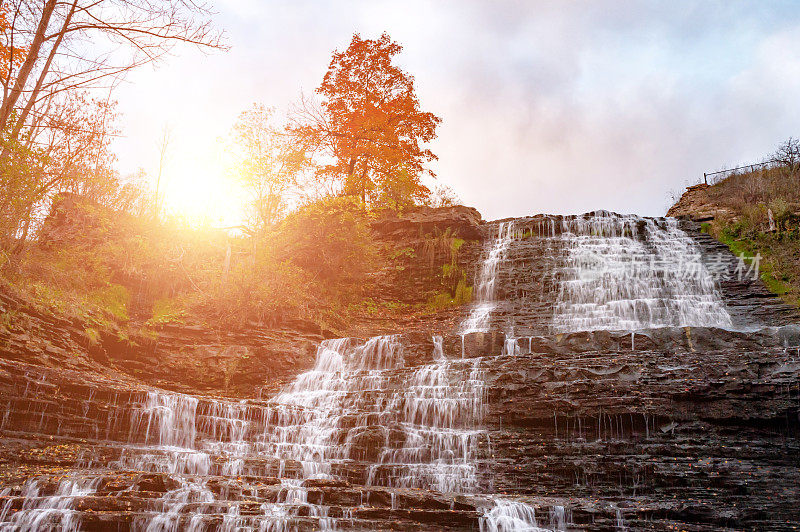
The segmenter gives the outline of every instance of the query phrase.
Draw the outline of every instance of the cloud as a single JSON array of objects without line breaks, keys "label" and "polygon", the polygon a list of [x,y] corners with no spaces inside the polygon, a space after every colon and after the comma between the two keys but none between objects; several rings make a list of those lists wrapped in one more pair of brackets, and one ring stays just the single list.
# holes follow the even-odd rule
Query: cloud
[{"label": "cloud", "polygon": [[434,150],[440,156],[436,168],[441,180],[454,187],[466,202],[479,208],[487,219],[544,212],[571,213],[601,208],[659,216],[667,209],[668,193],[724,165],[759,159],[789,135],[798,136],[800,83],[800,14],[788,3],[773,3],[769,9],[746,2],[668,3],[658,2],[376,2],[266,2],[254,0],[229,0],[218,3],[219,21],[234,45],[230,53],[209,56],[186,50],[158,70],[137,73],[120,97],[128,137],[118,146],[124,167],[145,166],[156,159],[154,139],[165,121],[175,123],[178,135],[189,139],[181,157],[191,157],[191,144],[207,148],[230,127],[237,114],[255,100],[283,108],[303,90],[310,91],[319,83],[333,50],[343,48],[355,30],[370,36],[386,31],[406,47],[400,61],[414,75],[423,106],[444,118]]}]

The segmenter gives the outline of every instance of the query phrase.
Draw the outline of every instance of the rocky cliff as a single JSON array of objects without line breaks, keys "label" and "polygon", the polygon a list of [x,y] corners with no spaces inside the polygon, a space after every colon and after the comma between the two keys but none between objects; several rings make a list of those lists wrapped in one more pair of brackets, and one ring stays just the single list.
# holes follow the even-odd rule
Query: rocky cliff
[{"label": "rocky cliff", "polygon": [[[369,315],[354,325],[352,335],[362,339],[330,340],[326,332],[305,327],[221,332],[183,326],[162,328],[157,338],[123,342],[113,334],[90,343],[81,324],[59,319],[7,294],[2,299],[0,403],[6,406],[1,425],[0,522],[19,527],[106,530],[526,530],[536,526],[557,530],[784,530],[800,526],[800,440],[800,329],[795,311],[769,295],[759,279],[713,279],[702,260],[721,255],[724,268],[735,268],[738,259],[699,232],[697,224],[595,213],[581,217],[539,216],[484,224],[474,210],[455,208],[379,218],[374,229],[398,250],[413,249],[403,270],[385,271],[376,298],[425,300],[449,251],[432,245],[430,236],[455,231],[469,240],[457,258],[477,289],[475,304],[392,321]],[[486,327],[468,328],[476,312],[486,312]],[[398,336],[367,337],[389,332]]]},{"label": "rocky cliff", "polygon": [[736,213],[730,208],[721,205],[709,194],[710,185],[700,184],[688,187],[676,203],[670,207],[666,216],[677,217],[686,217],[697,222],[707,222],[717,218],[728,219],[735,217]]}]

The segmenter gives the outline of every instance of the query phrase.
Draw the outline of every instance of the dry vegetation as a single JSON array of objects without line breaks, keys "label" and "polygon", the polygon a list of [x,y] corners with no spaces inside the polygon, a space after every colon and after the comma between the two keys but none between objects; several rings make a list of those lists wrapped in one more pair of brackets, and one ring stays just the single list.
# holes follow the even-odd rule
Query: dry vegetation
[{"label": "dry vegetation", "polygon": [[[418,204],[440,205],[453,202],[452,191],[439,187],[433,192],[420,180],[436,157],[425,145],[435,137],[439,118],[420,109],[412,77],[394,63],[402,47],[385,34],[374,40],[354,35],[346,51],[336,51],[314,99],[304,97],[285,124],[276,121],[273,109],[257,103],[242,113],[231,131],[239,159],[233,174],[251,194],[236,232],[186,226],[165,212],[156,179],[154,191],[145,175],[120,176],[109,143],[116,134],[113,89],[126,71],[163,58],[175,44],[224,50],[219,34],[210,26],[208,9],[196,4],[173,0],[125,3],[125,9],[111,9],[112,0],[32,3],[16,0],[0,5],[0,249],[0,283],[5,291],[33,300],[42,307],[85,322],[88,340],[96,341],[99,330],[115,330],[123,337],[132,322],[151,329],[185,321],[200,321],[220,329],[241,326],[311,326],[335,331],[348,319],[348,310],[363,304],[371,273],[384,267],[380,245],[369,232],[369,219],[384,208],[399,211]],[[93,40],[119,42],[110,56],[89,46],[80,62],[70,61],[75,47]],[[467,290],[454,267],[443,274],[445,284],[455,286],[446,301],[464,301]],[[168,142],[166,134],[162,144],[162,162]]]},{"label": "dry vegetation", "polygon": [[125,327],[129,323],[152,328],[188,320],[215,327],[277,326],[288,321],[324,323],[335,329],[347,316],[342,310],[362,297],[370,270],[379,266],[378,245],[368,232],[368,216],[349,198],[324,199],[294,212],[275,227],[256,238],[242,234],[231,236],[225,231],[187,228],[114,212],[76,196],[67,195],[55,205],[54,214],[45,221],[38,240],[15,269],[5,271],[6,289],[38,302],[45,308],[54,308],[64,315],[87,321],[89,328]]},{"label": "dry vegetation", "polygon": [[744,253],[747,258],[758,254],[762,255],[762,277],[772,291],[782,295],[791,304],[800,304],[800,141],[791,138],[780,146],[772,158],[773,162],[755,171],[731,174],[706,190],[709,200],[725,215],[716,217],[712,223],[705,225],[704,229],[726,244],[737,254]]}]

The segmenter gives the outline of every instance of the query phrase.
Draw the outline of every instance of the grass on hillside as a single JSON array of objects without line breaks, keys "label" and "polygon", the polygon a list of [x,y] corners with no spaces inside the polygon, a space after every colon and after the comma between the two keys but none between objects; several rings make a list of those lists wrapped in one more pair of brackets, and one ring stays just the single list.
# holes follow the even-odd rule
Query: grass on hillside
[{"label": "grass on hillside", "polygon": [[[344,333],[350,321],[365,316],[393,316],[430,313],[471,301],[472,291],[459,264],[459,251],[464,242],[449,230],[421,236],[419,249],[408,247],[396,249],[374,237],[368,224],[372,215],[348,198],[328,198],[302,207],[262,234],[236,236],[208,229],[195,229],[127,216],[120,216],[91,204],[76,203],[59,224],[47,226],[13,268],[0,269],[0,287],[41,309],[84,324],[87,340],[94,345],[109,331],[125,341],[134,333],[156,338],[160,329],[169,325],[198,324],[221,330],[251,327],[278,327],[287,323],[308,322],[334,333]],[[404,269],[413,263],[428,263],[432,273],[428,289],[436,293],[416,304],[401,303],[379,289],[380,272],[396,273],[383,280],[393,285],[405,282]]]},{"label": "grass on hillside", "polygon": [[[788,303],[800,306],[800,171],[784,166],[777,166],[751,172],[734,174],[707,189],[708,196],[717,206],[726,208],[731,214],[724,218],[717,217],[712,223],[703,225],[703,230],[728,246],[732,252],[738,256],[743,255],[748,262],[757,254],[761,254],[760,271],[761,277],[769,290],[780,296]],[[773,222],[771,231],[770,212]]]}]

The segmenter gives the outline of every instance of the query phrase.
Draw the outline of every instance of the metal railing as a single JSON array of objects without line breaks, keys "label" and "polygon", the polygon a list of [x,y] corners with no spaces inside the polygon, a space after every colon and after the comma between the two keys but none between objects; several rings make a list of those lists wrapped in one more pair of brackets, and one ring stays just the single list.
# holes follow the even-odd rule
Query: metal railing
[{"label": "metal railing", "polygon": [[[767,167],[776,163],[780,163],[780,161],[776,159],[772,159],[764,162],[745,165],[734,168],[722,170],[714,172],[703,172],[703,182],[706,184],[714,184],[722,180],[740,170],[749,169],[750,172],[754,172],[758,168]],[[713,176],[722,176],[720,177],[711,177]],[[711,178],[711,182],[709,182],[709,178]]]}]

